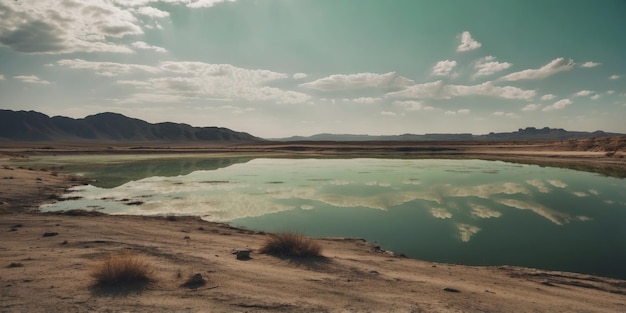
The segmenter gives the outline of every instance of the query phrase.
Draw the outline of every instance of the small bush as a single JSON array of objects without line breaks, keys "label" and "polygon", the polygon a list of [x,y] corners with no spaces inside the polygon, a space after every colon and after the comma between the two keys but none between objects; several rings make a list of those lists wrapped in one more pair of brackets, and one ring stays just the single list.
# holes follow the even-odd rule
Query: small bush
[{"label": "small bush", "polygon": [[91,277],[95,279],[97,284],[102,285],[130,285],[146,283],[152,281],[153,269],[144,259],[132,253],[126,253],[109,255],[99,263],[95,265],[90,274]]},{"label": "small bush", "polygon": [[311,239],[300,234],[291,232],[282,232],[284,233],[270,234],[259,251],[261,253],[274,255],[284,257],[320,257],[322,249],[320,245]]}]

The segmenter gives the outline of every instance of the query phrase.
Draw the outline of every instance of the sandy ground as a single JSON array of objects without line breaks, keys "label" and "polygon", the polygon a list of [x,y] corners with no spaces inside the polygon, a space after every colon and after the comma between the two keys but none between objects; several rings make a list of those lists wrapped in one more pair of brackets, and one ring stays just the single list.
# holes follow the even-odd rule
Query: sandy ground
[{"label": "sandy ground", "polygon": [[[83,181],[51,171],[31,170],[5,164],[6,156],[0,159],[0,199],[3,212],[0,217],[0,312],[626,312],[626,281],[564,272],[551,272],[519,267],[477,267],[427,262],[395,256],[359,239],[316,239],[323,248],[323,258],[283,259],[255,252],[268,235],[203,221],[194,217],[158,217],[50,214],[26,212],[40,203],[53,200],[67,188]],[[154,270],[155,281],[144,286],[132,286],[120,289],[97,288],[89,274],[94,265],[108,254],[130,250],[146,260]],[[195,274],[201,274],[207,283],[197,288],[182,287],[185,280]],[[250,260],[237,260],[231,251],[240,248],[253,248]]]}]

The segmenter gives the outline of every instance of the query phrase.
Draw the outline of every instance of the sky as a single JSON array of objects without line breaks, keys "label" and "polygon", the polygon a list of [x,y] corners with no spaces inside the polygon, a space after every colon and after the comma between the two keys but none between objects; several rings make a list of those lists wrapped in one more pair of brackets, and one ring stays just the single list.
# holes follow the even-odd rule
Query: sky
[{"label": "sky", "polygon": [[102,112],[115,112],[154,123],[168,121],[199,126],[220,126],[266,138],[274,138],[325,133],[385,135],[439,133],[471,133],[508,132],[527,127],[549,127],[577,131],[605,131],[626,133],[626,1],[542,0],[390,0],[0,0],[0,109],[33,110],[48,114],[79,118]]}]

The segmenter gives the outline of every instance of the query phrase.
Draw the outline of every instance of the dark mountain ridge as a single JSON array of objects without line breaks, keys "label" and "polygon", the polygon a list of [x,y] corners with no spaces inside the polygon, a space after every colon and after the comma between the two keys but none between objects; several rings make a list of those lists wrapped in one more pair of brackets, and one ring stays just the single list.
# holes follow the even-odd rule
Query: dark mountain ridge
[{"label": "dark mountain ridge", "polygon": [[587,132],[575,131],[567,131],[563,129],[546,127],[542,128],[529,127],[513,132],[492,133],[481,135],[474,135],[469,133],[449,134],[444,133],[436,134],[428,134],[420,135],[416,134],[386,135],[377,136],[367,135],[337,134],[319,134],[307,137],[301,136],[295,136],[286,138],[272,139],[270,140],[287,142],[298,141],[547,141],[560,140],[579,139],[597,137],[604,137],[623,136],[623,134],[613,133],[609,133],[602,131]]},{"label": "dark mountain ridge", "polygon": [[166,122],[153,124],[142,120],[128,117],[121,114],[107,112],[88,116],[82,119],[76,119],[60,116],[50,117],[42,113],[31,111],[0,110],[0,139],[19,141],[99,141],[144,142],[195,142],[199,141],[222,142],[249,142],[262,141],[262,139],[243,132],[237,132],[226,128],[214,127],[194,127],[187,124]]}]

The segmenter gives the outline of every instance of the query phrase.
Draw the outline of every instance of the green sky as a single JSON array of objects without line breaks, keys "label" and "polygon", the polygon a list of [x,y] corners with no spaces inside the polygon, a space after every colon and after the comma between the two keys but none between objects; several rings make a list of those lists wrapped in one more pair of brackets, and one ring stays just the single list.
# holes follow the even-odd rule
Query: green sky
[{"label": "green sky", "polygon": [[96,0],[86,1],[62,0],[0,0],[0,109],[40,111],[47,114],[81,117],[105,111],[117,112],[152,122],[173,121],[199,126],[221,126],[267,138],[322,133],[378,134],[469,133],[481,134],[493,131],[511,131],[530,126],[589,131],[600,130],[626,133],[626,17],[626,1],[528,0],[521,1],[471,0],[388,0]]}]

